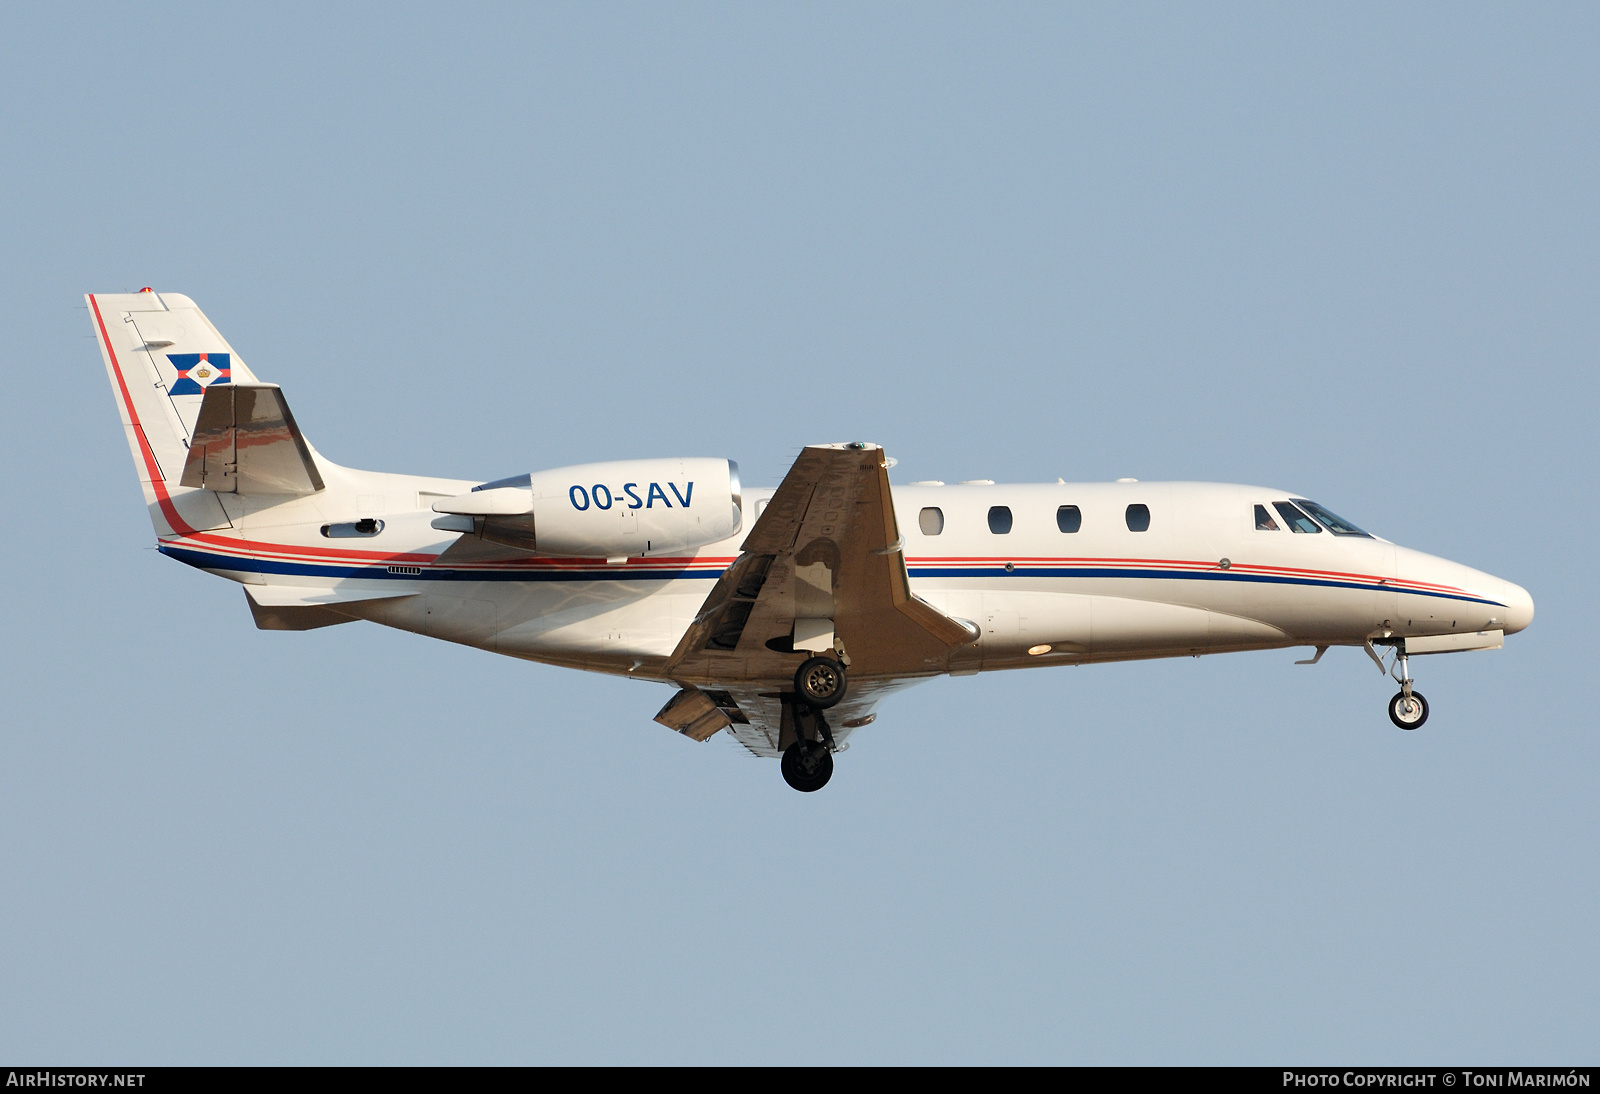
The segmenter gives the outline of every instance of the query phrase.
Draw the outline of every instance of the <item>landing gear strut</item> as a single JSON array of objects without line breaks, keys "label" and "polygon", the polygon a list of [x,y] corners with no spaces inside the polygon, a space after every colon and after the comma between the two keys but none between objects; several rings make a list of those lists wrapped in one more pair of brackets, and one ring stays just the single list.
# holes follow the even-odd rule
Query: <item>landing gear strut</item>
[{"label": "landing gear strut", "polygon": [[836,745],[828,723],[820,710],[800,699],[785,698],[785,735],[792,731],[795,740],[784,749],[781,768],[784,779],[795,790],[806,793],[817,791],[827,784],[833,772],[833,755]]},{"label": "landing gear strut", "polygon": [[1397,657],[1392,671],[1401,686],[1401,690],[1390,701],[1388,711],[1391,721],[1402,730],[1414,730],[1422,726],[1428,718],[1429,709],[1425,696],[1413,690],[1407,655],[1403,638],[1396,647]]}]

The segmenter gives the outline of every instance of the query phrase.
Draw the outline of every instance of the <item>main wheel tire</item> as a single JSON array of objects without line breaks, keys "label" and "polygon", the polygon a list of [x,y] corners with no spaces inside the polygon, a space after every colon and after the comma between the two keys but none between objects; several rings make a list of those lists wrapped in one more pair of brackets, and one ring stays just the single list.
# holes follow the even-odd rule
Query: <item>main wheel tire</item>
[{"label": "main wheel tire", "polygon": [[1402,730],[1415,730],[1425,723],[1429,714],[1429,708],[1426,700],[1420,693],[1413,691],[1409,698],[1402,692],[1396,694],[1390,702],[1388,710],[1392,722]]},{"label": "main wheel tire", "polygon": [[808,793],[819,790],[827,784],[833,772],[833,756],[826,746],[816,742],[796,741],[787,748],[782,756],[781,767],[784,779],[795,790]]},{"label": "main wheel tire", "polygon": [[817,709],[824,709],[834,706],[844,698],[848,686],[844,667],[835,659],[819,656],[807,658],[801,665],[795,674],[795,691],[806,703]]}]

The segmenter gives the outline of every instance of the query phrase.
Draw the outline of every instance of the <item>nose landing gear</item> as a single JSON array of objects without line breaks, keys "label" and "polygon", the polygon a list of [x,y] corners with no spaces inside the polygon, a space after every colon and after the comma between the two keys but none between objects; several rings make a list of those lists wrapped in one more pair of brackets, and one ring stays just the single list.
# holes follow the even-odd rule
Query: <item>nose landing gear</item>
[{"label": "nose landing gear", "polygon": [[1371,638],[1366,643],[1367,652],[1378,665],[1379,669],[1393,676],[1402,688],[1389,702],[1388,713],[1393,724],[1403,730],[1411,731],[1421,727],[1427,720],[1429,713],[1428,703],[1422,694],[1413,690],[1413,681],[1409,674],[1409,662],[1404,639],[1394,639],[1395,660],[1392,668],[1385,667],[1382,657],[1375,651]]}]

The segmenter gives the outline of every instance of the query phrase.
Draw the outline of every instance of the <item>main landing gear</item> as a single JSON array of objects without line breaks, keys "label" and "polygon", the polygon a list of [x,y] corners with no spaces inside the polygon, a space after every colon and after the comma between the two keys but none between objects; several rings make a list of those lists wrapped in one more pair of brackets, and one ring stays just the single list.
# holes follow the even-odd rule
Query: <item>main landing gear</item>
[{"label": "main landing gear", "polygon": [[1401,690],[1389,702],[1388,713],[1392,723],[1402,730],[1414,730],[1421,727],[1427,720],[1429,713],[1428,703],[1422,694],[1413,690],[1413,682],[1409,673],[1409,661],[1405,646],[1405,640],[1401,638],[1394,641],[1396,655],[1393,667],[1386,670],[1382,659],[1373,648],[1370,639],[1367,644],[1368,653],[1378,664],[1380,671],[1387,671],[1401,685]]},{"label": "main landing gear", "polygon": [[834,706],[845,697],[847,685],[845,669],[838,661],[828,657],[814,656],[805,660],[797,670],[794,680],[796,694],[813,708],[820,710]]},{"label": "main landing gear", "polygon": [[781,762],[782,773],[785,780],[793,789],[806,793],[813,792],[825,786],[831,777],[834,765],[832,753],[828,745],[820,742],[797,740],[784,751]]},{"label": "main landing gear", "polygon": [[837,704],[845,695],[847,683],[844,666],[832,659],[818,656],[809,658],[800,666],[795,675],[795,694],[784,698],[783,736],[793,738],[782,753],[781,769],[784,779],[795,790],[806,793],[817,791],[827,784],[833,772],[836,744],[823,711]]}]

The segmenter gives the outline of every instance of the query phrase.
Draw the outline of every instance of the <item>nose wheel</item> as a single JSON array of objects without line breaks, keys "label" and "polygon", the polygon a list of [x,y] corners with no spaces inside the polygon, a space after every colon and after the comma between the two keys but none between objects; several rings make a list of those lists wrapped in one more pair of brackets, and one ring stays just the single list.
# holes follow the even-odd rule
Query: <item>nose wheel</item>
[{"label": "nose wheel", "polygon": [[1428,718],[1429,708],[1426,699],[1419,693],[1412,690],[1409,694],[1404,690],[1392,698],[1388,707],[1389,717],[1396,726],[1403,730],[1415,730],[1424,724]]}]

